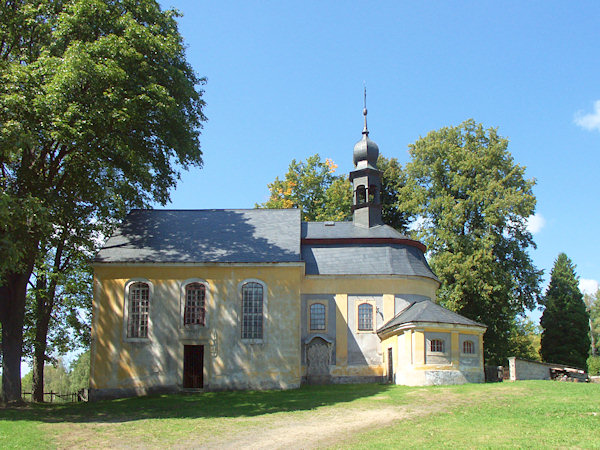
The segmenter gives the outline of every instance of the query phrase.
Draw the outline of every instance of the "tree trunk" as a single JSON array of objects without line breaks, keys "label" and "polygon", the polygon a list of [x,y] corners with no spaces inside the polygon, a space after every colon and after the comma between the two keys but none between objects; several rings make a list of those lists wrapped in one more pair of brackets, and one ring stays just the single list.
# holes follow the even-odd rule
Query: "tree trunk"
[{"label": "tree trunk", "polygon": [[38,289],[36,295],[36,326],[34,346],[33,376],[32,385],[32,399],[36,402],[44,402],[44,374],[45,356],[47,345],[47,336],[50,318],[50,309],[46,307],[47,303],[47,292],[45,288],[45,277],[41,277],[37,280],[38,288],[43,284],[43,289]]},{"label": "tree trunk", "polygon": [[26,289],[33,265],[32,261],[22,273],[8,273],[4,280],[4,285],[0,286],[0,319],[2,326],[2,401],[9,403],[22,403],[21,392],[21,360],[23,340],[23,330],[25,307]]}]

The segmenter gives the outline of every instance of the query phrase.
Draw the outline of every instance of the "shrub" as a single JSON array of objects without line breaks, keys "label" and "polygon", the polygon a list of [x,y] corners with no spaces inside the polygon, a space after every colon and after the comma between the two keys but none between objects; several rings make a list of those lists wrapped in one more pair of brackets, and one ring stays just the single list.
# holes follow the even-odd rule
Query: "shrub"
[{"label": "shrub", "polygon": [[587,360],[588,374],[593,376],[596,375],[600,375],[600,356],[590,356]]}]

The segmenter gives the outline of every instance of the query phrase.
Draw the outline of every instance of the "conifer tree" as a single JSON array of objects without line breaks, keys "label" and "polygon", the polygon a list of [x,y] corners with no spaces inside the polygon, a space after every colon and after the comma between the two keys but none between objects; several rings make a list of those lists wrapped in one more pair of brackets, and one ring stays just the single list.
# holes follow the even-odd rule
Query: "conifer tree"
[{"label": "conifer tree", "polygon": [[545,308],[541,321],[543,331],[541,339],[541,356],[544,361],[569,365],[581,368],[585,368],[590,346],[589,331],[589,316],[584,303],[582,294],[578,286],[578,278],[575,272],[575,266],[565,253],[561,253],[556,260],[551,273],[551,279],[543,301]]}]

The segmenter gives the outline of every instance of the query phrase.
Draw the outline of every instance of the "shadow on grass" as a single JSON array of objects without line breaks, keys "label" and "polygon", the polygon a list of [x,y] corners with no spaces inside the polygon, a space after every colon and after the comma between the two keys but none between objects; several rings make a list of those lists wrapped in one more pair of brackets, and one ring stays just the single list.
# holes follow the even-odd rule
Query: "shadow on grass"
[{"label": "shadow on grass", "polygon": [[388,391],[391,386],[382,384],[355,384],[348,385],[304,386],[298,389],[282,391],[241,391],[211,392],[191,394],[161,395],[75,404],[31,404],[24,407],[8,407],[0,410],[0,420],[15,421],[26,420],[52,423],[61,422],[103,422],[114,423],[148,419],[188,418],[228,418],[249,417],[281,412],[312,410],[319,407],[350,402],[359,398],[372,396]]}]

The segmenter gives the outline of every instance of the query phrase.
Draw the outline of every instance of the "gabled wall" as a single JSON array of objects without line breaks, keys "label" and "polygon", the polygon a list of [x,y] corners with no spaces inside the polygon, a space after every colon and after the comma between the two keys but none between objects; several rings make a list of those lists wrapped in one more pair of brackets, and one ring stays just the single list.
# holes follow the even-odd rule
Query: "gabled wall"
[{"label": "gabled wall", "polygon": [[[183,372],[183,345],[204,345],[204,389],[260,388],[287,388],[300,386],[300,284],[304,269],[301,264],[221,265],[171,266],[141,265],[96,265],[94,294],[90,386],[97,397],[130,395],[151,392],[155,390],[178,390],[182,388]],[[262,343],[248,343],[241,340],[240,310],[241,306],[240,286],[244,280],[258,280],[265,284],[265,306],[264,337]],[[148,339],[127,339],[124,309],[127,283],[131,280],[145,280],[152,285],[150,309],[150,327]],[[207,323],[205,327],[184,327],[182,319],[183,282],[197,279],[204,280],[208,286],[206,304]]]}]

